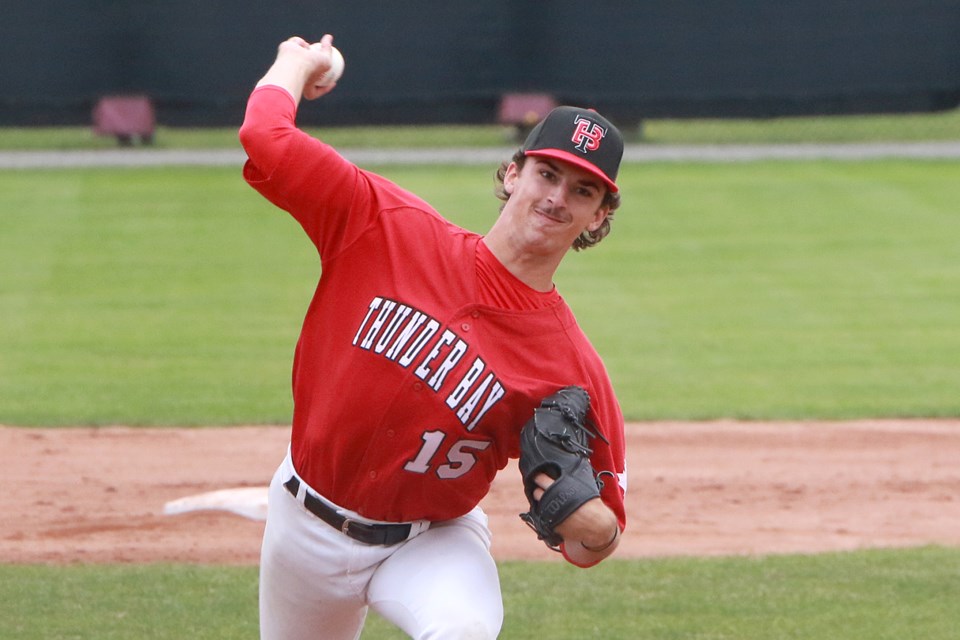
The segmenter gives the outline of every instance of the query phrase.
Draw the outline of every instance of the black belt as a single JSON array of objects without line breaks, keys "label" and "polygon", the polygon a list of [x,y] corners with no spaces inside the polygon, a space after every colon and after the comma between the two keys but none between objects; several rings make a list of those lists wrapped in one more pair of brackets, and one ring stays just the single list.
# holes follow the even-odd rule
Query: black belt
[{"label": "black belt", "polygon": [[[411,524],[369,524],[346,518],[338,513],[309,491],[304,496],[304,507],[313,514],[328,524],[355,540],[370,545],[391,546],[408,539],[411,531]],[[283,485],[296,498],[300,487],[300,480],[296,477],[292,477]]]}]

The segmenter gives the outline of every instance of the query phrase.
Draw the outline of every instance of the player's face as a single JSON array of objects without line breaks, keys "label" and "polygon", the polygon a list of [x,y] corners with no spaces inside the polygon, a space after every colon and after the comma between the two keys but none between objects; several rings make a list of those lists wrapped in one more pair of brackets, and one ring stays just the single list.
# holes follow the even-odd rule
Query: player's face
[{"label": "player's face", "polygon": [[516,232],[527,240],[532,250],[551,252],[565,252],[582,232],[599,228],[610,209],[601,205],[607,189],[598,178],[574,165],[554,159],[529,156],[520,170],[515,163],[510,165],[504,178],[504,186],[510,196],[501,215],[507,217]]}]

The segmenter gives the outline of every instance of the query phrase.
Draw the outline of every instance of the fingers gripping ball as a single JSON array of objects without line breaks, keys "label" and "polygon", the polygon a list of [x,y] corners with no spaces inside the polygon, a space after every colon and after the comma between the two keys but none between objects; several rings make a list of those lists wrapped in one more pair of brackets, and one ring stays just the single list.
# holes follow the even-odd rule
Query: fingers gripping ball
[{"label": "fingers gripping ball", "polygon": [[[602,484],[597,478],[589,459],[591,454],[590,439],[598,436],[584,425],[590,402],[586,389],[570,386],[561,389],[544,400],[521,430],[519,465],[530,510],[519,515],[551,549],[558,551],[563,539],[554,529],[588,500],[599,497]],[[537,501],[533,494],[539,487],[534,479],[542,472],[555,480]]]},{"label": "fingers gripping ball", "polygon": [[[342,53],[335,47],[331,47],[331,67],[316,81],[315,86],[320,87],[328,86],[338,81],[344,72],[345,62]],[[311,46],[319,47],[319,43]]]}]

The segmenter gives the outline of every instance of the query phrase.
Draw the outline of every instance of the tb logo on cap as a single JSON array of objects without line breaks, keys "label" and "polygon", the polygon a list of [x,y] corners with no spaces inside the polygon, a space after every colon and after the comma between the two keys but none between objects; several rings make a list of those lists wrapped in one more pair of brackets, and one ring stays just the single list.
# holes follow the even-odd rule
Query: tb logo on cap
[{"label": "tb logo on cap", "polygon": [[600,146],[601,141],[607,132],[605,128],[594,122],[581,116],[577,116],[574,122],[576,127],[571,139],[576,149],[584,153],[597,150]]}]

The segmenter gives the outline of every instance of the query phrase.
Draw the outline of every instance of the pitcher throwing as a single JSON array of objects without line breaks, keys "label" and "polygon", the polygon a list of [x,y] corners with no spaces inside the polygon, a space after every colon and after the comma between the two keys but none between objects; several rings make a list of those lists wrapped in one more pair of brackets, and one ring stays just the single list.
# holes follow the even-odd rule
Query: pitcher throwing
[{"label": "pitcher throwing", "polygon": [[[281,43],[275,61],[250,96],[240,138],[248,156],[242,175],[255,190],[295,218],[317,250],[323,271],[305,319],[294,356],[291,445],[271,484],[260,568],[260,625],[263,639],[356,639],[370,607],[414,638],[496,638],[502,625],[503,605],[486,516],[478,506],[498,471],[521,454],[521,430],[541,412],[539,439],[535,465],[515,484],[532,505],[525,518],[543,539],[576,566],[591,567],[614,552],[625,524],[623,494],[626,484],[623,418],[604,366],[553,283],[554,273],[567,253],[595,245],[609,232],[613,212],[620,204],[616,178],[624,144],[615,126],[588,108],[561,107],[550,113],[496,174],[502,209],[486,236],[453,225],[419,197],[345,160],[331,147],[299,130],[294,122],[301,99],[320,98],[337,84],[317,85],[331,65],[331,35],[312,46],[298,37]],[[571,415],[586,425],[589,435],[566,436]],[[583,457],[554,465],[552,448]]]}]

